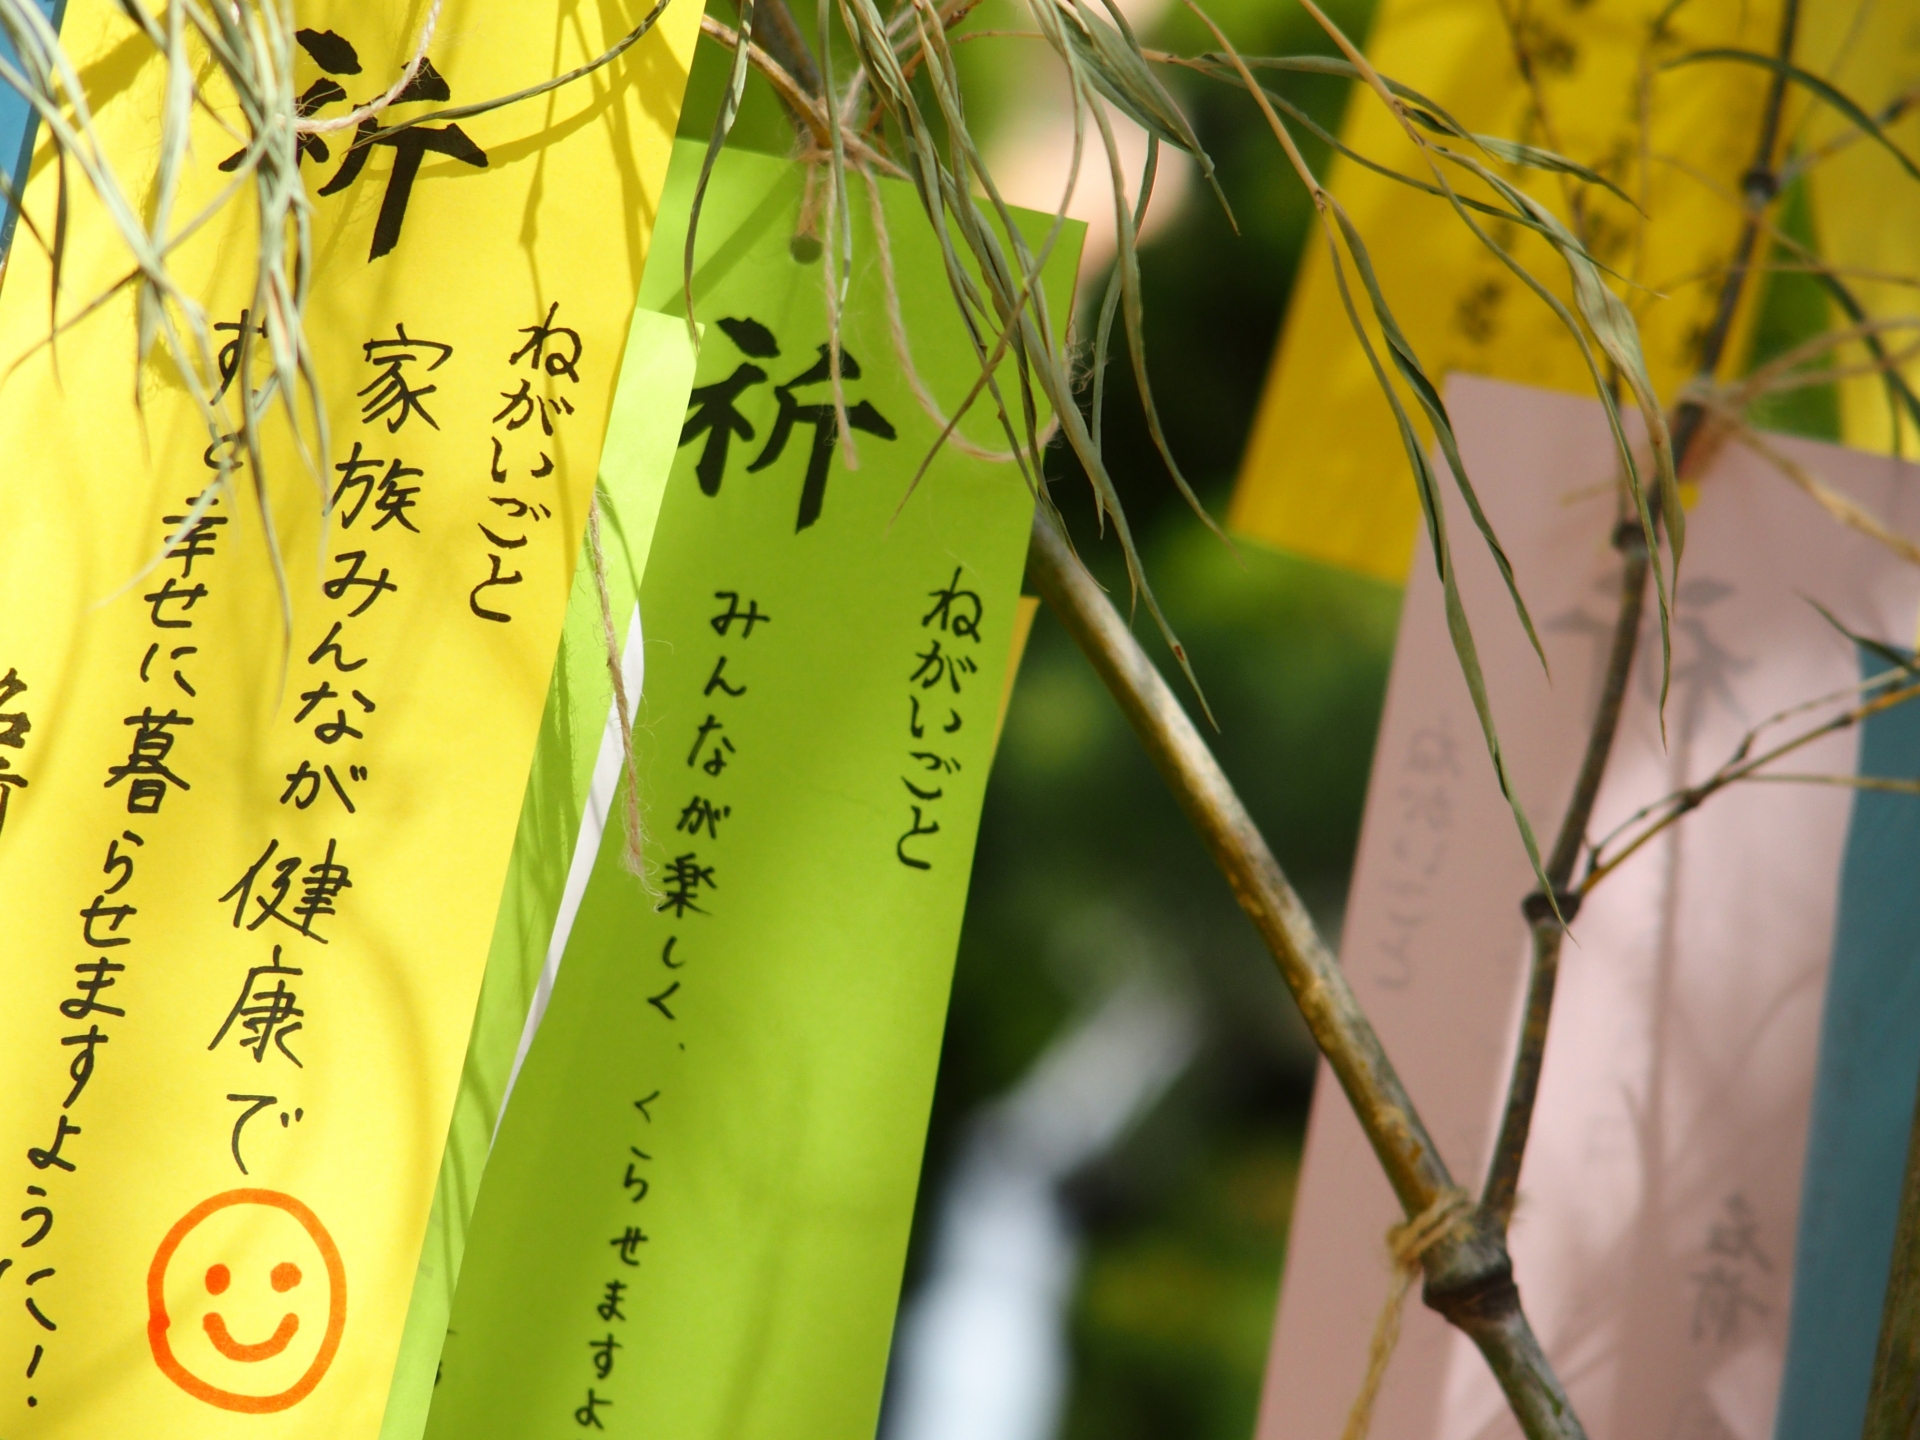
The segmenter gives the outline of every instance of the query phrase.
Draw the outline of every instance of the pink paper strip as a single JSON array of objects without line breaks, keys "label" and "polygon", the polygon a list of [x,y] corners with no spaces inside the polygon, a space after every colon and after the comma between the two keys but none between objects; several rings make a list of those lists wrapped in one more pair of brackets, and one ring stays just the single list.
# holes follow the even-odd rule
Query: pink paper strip
[{"label": "pink paper strip", "polygon": [[[1820,784],[1748,784],[1720,793],[1596,889],[1564,950],[1557,1005],[1511,1244],[1523,1303],[1594,1440],[1769,1440],[1782,1361],[1809,1099],[1851,790]],[[1344,966],[1458,1182],[1478,1192],[1492,1144],[1525,983],[1527,944],[1519,902],[1534,885],[1447,639],[1439,585],[1423,538],[1407,592],[1342,943]],[[1652,613],[1593,833],[1725,762],[1749,726],[1785,707],[1858,682],[1856,651],[1807,602],[1816,598],[1857,632],[1907,645],[1920,607],[1920,573],[1869,539],[1839,526],[1764,460],[1731,443],[1712,462],[1689,517],[1675,619],[1665,745],[1656,713],[1660,650]],[[1600,406],[1590,400],[1456,376],[1447,397],[1473,481],[1513,562],[1553,669],[1551,684],[1528,646],[1497,573],[1455,497],[1449,527],[1512,777],[1546,847],[1578,766],[1616,609],[1619,561],[1609,545],[1617,463]],[[1388,1281],[1384,1232],[1401,1216],[1341,1092],[1323,1068],[1314,1103],[1258,1433],[1261,1440],[1336,1440],[1344,1427]],[[1478,1351],[1413,1298],[1372,1431],[1391,1440],[1503,1440],[1520,1435]],[[1768,437],[1771,444],[1906,534],[1920,530],[1915,468],[1832,446]],[[1846,732],[1806,748],[1785,769],[1850,775],[1858,740]]]}]

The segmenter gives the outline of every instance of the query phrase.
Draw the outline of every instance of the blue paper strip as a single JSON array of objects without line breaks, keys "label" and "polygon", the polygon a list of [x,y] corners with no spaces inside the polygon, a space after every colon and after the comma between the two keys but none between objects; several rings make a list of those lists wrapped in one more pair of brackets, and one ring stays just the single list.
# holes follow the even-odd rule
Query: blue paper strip
[{"label": "blue paper strip", "polygon": [[[18,209],[12,197],[21,194],[27,177],[37,132],[38,117],[23,95],[9,85],[0,82],[0,164],[5,170],[6,188],[0,191],[0,258],[8,253],[18,217]],[[62,24],[66,0],[34,0],[38,7],[56,29]],[[0,29],[0,58],[18,69],[18,57],[4,31]]]},{"label": "blue paper strip", "polygon": [[[1787,1357],[1774,1440],[1823,1440],[1860,1434],[1864,1422],[1920,1067],[1920,797],[1862,790],[1856,794],[1842,872],[1835,941],[1823,1021],[1802,1190]],[[1904,704],[1867,719],[1861,740],[1859,774],[1920,779],[1920,704]],[[1885,659],[1862,654],[1866,675],[1885,671]]]}]

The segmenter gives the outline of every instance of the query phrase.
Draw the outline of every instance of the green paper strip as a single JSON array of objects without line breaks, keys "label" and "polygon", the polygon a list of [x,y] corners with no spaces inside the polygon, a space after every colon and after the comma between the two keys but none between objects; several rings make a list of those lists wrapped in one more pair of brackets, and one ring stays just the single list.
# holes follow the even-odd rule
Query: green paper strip
[{"label": "green paper strip", "polygon": [[[612,719],[612,690],[602,618],[587,542],[584,538],[505,886],[380,1440],[418,1440],[424,1429],[480,1179],[563,902],[590,789]],[[603,516],[602,542],[611,611],[624,648],[679,433],[678,411],[693,382],[694,355],[684,322],[641,309],[634,316],[602,455],[597,496]],[[628,665],[629,704],[639,691],[637,667]],[[616,811],[605,823],[618,839],[621,819]]]},{"label": "green paper strip", "polygon": [[[613,1435],[725,1440],[870,1440],[875,1426],[974,842],[1014,623],[1033,502],[1016,467],[943,450],[904,507],[908,482],[941,428],[917,403],[892,339],[862,181],[853,185],[857,255],[843,329],[845,400],[858,432],[859,469],[813,448],[831,386],[813,375],[826,343],[821,266],[793,258],[805,171],[785,161],[733,152],[722,156],[705,199],[695,291],[705,335],[691,411],[643,584],[648,676],[636,732],[651,888],[620,869],[617,834],[605,839],[553,995],[496,1140],[472,1229],[427,1435],[435,1440]],[[902,307],[920,375],[943,404],[963,398],[978,367],[948,295],[941,255],[909,186],[882,184]],[[669,178],[654,253],[679,256],[700,147],[681,146]],[[1048,271],[1053,315],[1067,315],[1080,235],[1065,236]],[[676,310],[679,265],[651,267],[641,304]],[[965,428],[982,445],[995,439],[985,407]]]}]

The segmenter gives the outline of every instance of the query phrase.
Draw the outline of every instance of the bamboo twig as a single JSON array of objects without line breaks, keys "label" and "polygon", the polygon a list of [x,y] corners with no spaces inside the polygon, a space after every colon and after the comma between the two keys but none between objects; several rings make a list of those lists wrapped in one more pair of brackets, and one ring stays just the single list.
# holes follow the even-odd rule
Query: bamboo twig
[{"label": "bamboo twig", "polygon": [[[1532,950],[1527,996],[1500,1126],[1488,1168],[1482,1203],[1504,1235],[1512,1216],[1542,1069],[1566,921],[1570,924],[1592,875],[1578,889],[1568,889],[1610,757],[1637,649],[1650,562],[1643,528],[1630,522],[1616,527],[1615,544],[1623,553],[1622,589],[1601,697],[1575,784],[1545,871],[1554,897],[1535,891],[1521,907],[1530,925]],[[1765,103],[1754,162],[1741,183],[1748,209],[1733,261],[1723,281],[1713,320],[1701,344],[1700,382],[1710,387],[1723,355],[1759,243],[1766,211],[1778,190],[1775,161],[1786,90],[1786,75],[1776,70]],[[1706,407],[1691,398],[1678,406],[1672,426],[1675,470],[1683,470],[1703,434]],[[1798,24],[1798,0],[1784,0],[1778,46],[1781,59],[1791,58]]]},{"label": "bamboo twig", "polygon": [[[755,41],[750,41],[748,47],[749,62],[760,71],[781,100],[796,130],[803,139],[811,140],[815,152],[825,152],[830,145],[829,124],[823,102],[807,92],[785,68]],[[846,135],[844,142],[849,157],[892,178],[905,179],[905,172],[885,156],[854,136]],[[738,35],[734,29],[704,14],[701,19],[701,34],[730,51],[738,44]],[[768,4],[770,0],[759,0],[759,4]]]},{"label": "bamboo twig", "polygon": [[[1327,1058],[1409,1220],[1422,1214],[1454,1184],[1448,1170],[1336,961],[1199,732],[1114,606],[1077,558],[1044,504],[1036,514],[1028,565],[1030,581],[1093,665],[1208,849],[1278,965],[1322,1054]],[[1471,1338],[1486,1358],[1529,1440],[1584,1440],[1584,1433],[1521,1308],[1503,1234],[1479,1209],[1424,1253],[1424,1301]]]},{"label": "bamboo twig", "polygon": [[1620,849],[1603,860],[1598,850],[1592,857],[1588,873],[1581,882],[1580,893],[1587,893],[1655,837],[1717,793],[1738,781],[1762,778],[1759,773],[1768,764],[1816,740],[1851,728],[1873,715],[1905,703],[1920,695],[1920,682],[1889,688],[1869,699],[1754,757],[1739,755],[1698,784],[1673,793],[1639,812],[1637,818],[1655,817]]}]

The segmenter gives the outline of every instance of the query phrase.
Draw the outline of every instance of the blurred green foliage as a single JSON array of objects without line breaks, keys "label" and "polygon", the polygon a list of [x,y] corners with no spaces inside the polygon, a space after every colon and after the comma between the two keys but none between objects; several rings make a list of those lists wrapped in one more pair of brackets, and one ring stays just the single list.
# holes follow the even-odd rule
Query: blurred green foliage
[{"label": "blurred green foliage", "polygon": [[[1270,1118],[1250,1115],[1233,1125],[1218,1110],[1204,1128],[1187,1127],[1178,1096],[1155,1116],[1129,1146],[1126,1161],[1135,1167],[1161,1159],[1176,1178],[1154,1209],[1131,1217],[1090,1215],[1094,1235],[1086,1258],[1072,1332],[1077,1371],[1062,1440],[1101,1440],[1139,1436],[1249,1437],[1276,1301],[1276,1287],[1298,1165],[1297,1132],[1277,1132]],[[1185,1125],[1185,1136],[1168,1133]]]}]

